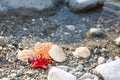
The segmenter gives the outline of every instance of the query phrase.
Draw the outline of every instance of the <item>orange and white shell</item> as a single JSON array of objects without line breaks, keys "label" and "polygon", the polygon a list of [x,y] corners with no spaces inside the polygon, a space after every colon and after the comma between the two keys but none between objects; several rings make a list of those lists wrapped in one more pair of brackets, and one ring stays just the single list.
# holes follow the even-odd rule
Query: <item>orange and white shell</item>
[{"label": "orange and white shell", "polygon": [[47,59],[51,59],[51,58],[48,53],[48,51],[52,48],[50,47],[54,44],[51,42],[45,42],[43,43],[37,42],[34,47],[34,51],[37,56],[41,56],[42,54],[42,58]]}]

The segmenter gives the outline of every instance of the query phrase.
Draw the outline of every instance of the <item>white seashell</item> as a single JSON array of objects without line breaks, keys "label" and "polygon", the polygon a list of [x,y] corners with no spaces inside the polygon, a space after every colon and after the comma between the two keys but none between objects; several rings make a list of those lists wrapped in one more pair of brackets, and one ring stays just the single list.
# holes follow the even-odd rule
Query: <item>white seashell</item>
[{"label": "white seashell", "polygon": [[73,51],[73,55],[77,58],[81,58],[79,57],[85,58],[89,57],[91,53],[90,54],[90,50],[86,47],[80,47],[76,49],[74,53]]},{"label": "white seashell", "polygon": [[62,62],[66,60],[66,56],[64,52],[61,47],[60,47],[57,45],[52,45],[52,46],[48,53],[49,53],[50,57],[57,62]]},{"label": "white seashell", "polygon": [[120,37],[118,37],[118,38],[114,40],[117,46],[120,46]]},{"label": "white seashell", "polygon": [[48,76],[48,80],[76,80],[76,76],[73,75],[63,70],[57,68],[53,68],[49,71]]},{"label": "white seashell", "polygon": [[18,59],[22,60],[20,61],[28,62],[28,58],[36,58],[37,57],[32,50],[22,50],[24,51],[19,51],[18,54]]}]

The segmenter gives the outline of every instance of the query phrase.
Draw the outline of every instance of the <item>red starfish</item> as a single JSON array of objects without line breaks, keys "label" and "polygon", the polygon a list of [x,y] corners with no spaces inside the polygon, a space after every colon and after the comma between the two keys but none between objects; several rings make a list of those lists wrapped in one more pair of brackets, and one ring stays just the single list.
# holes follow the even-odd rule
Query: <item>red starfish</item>
[{"label": "red starfish", "polygon": [[34,59],[30,58],[28,58],[28,62],[33,63],[30,67],[31,68],[41,68],[46,69],[47,67],[46,66],[47,64],[51,64],[52,62],[52,60],[46,60],[42,58],[42,54],[40,57]]}]

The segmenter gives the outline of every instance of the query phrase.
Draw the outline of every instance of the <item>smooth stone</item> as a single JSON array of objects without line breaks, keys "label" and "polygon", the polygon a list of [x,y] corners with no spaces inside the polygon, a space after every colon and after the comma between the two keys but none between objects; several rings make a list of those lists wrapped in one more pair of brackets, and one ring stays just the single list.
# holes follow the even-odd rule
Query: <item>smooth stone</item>
[{"label": "smooth stone", "polygon": [[0,45],[0,52],[3,48],[2,45],[1,47]]},{"label": "smooth stone", "polygon": [[5,38],[6,37],[0,36],[0,46],[4,46],[8,43],[5,42],[7,42]]},{"label": "smooth stone", "polygon": [[79,57],[83,58],[87,58],[91,55],[90,50],[86,47],[80,47],[76,49],[73,53],[73,55],[77,58],[81,58]]},{"label": "smooth stone", "polygon": [[94,70],[94,73],[100,76],[101,78],[102,76],[104,80],[120,80],[120,59],[116,59],[118,60],[108,62],[97,66]]},{"label": "smooth stone", "polygon": [[120,46],[120,37],[119,37],[114,40],[117,46]]},{"label": "smooth stone", "polygon": [[18,71],[14,70],[11,70],[11,73],[16,73]]},{"label": "smooth stone", "polygon": [[81,80],[90,79],[94,79],[94,76],[90,73],[85,73],[84,75],[80,77]]},{"label": "smooth stone", "polygon": [[84,66],[82,65],[78,65],[76,68],[76,70],[81,72],[82,70],[83,72]]},{"label": "smooth stone", "polygon": [[99,57],[98,60],[98,64],[101,64],[105,62],[105,58],[103,57]]},{"label": "smooth stone", "polygon": [[66,25],[68,26],[64,26],[71,31],[74,31],[75,30],[75,26],[73,25]]},{"label": "smooth stone", "polygon": [[19,76],[23,75],[24,71],[23,73],[23,70],[18,70],[17,72],[17,76]]},{"label": "smooth stone", "polygon": [[100,52],[101,51],[97,48],[95,48],[94,51],[95,54],[99,54]]},{"label": "smooth stone", "polygon": [[3,72],[4,70],[5,69],[0,69],[0,72]]},{"label": "smooth stone", "polygon": [[50,70],[48,74],[48,80],[76,80],[76,76],[73,75],[63,70],[57,68],[54,68],[50,69]]},{"label": "smooth stone", "polygon": [[11,76],[12,77],[16,77],[18,75],[16,73],[12,73]]},{"label": "smooth stone", "polygon": [[66,4],[67,4],[67,5],[70,9],[71,11],[76,12],[84,12],[97,9],[101,9],[104,5],[105,0],[68,0]]},{"label": "smooth stone", "polygon": [[93,36],[100,36],[104,33],[103,32],[101,28],[91,28],[89,31],[92,37]]}]

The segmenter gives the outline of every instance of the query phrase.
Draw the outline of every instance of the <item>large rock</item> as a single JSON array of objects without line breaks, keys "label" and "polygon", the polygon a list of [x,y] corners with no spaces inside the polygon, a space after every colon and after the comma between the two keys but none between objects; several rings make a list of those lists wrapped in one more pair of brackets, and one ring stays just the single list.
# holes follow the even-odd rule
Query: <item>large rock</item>
[{"label": "large rock", "polygon": [[120,59],[113,61],[103,64],[97,66],[94,71],[95,73],[101,75],[99,76],[103,77],[104,80],[120,80]]},{"label": "large rock", "polygon": [[12,9],[25,8],[29,8],[32,9],[30,8],[38,10],[49,9],[54,6],[55,6],[60,2],[63,0],[0,0],[0,5],[1,3],[0,7],[0,11],[4,11],[8,9]]},{"label": "large rock", "polygon": [[96,9],[102,8],[104,4],[104,0],[68,0],[67,5],[70,9],[71,10],[75,12],[84,12]]},{"label": "large rock", "polygon": [[48,80],[76,80],[76,77],[73,75],[63,70],[56,68],[52,68],[48,74]]}]

